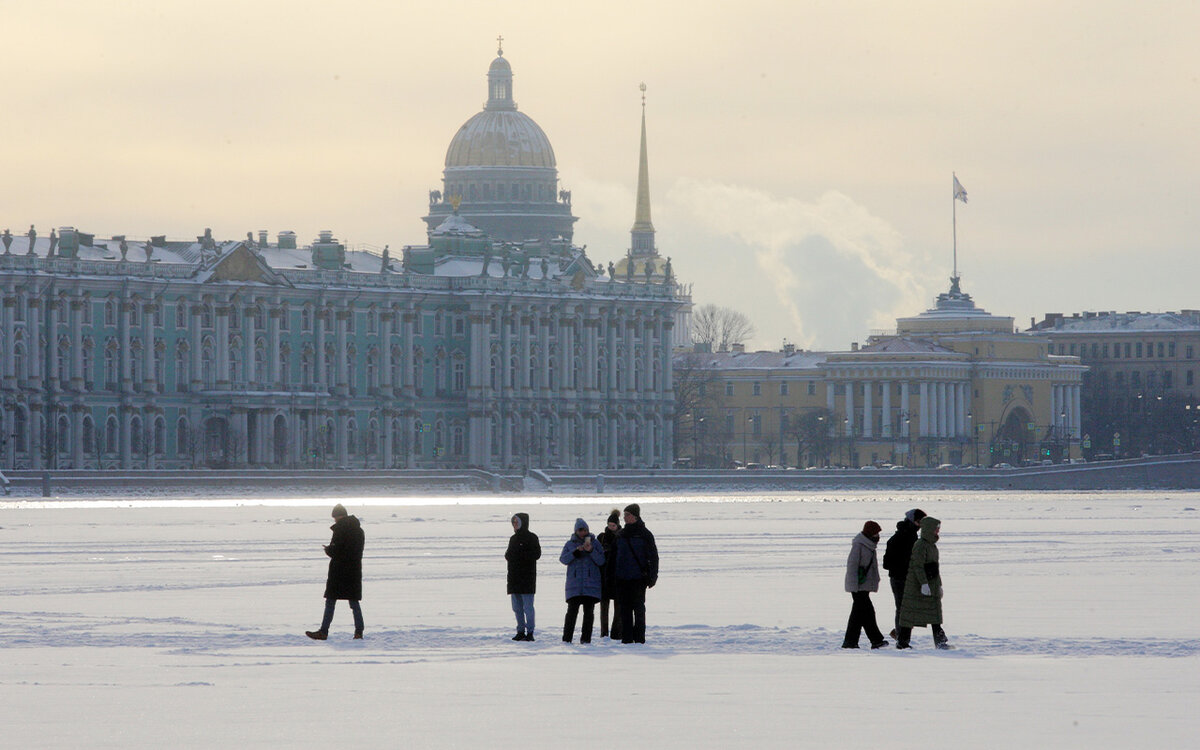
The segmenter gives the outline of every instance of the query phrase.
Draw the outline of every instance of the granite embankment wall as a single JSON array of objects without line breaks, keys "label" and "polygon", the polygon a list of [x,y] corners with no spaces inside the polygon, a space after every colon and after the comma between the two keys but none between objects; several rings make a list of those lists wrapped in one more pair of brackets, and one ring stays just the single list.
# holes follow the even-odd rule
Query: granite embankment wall
[{"label": "granite embankment wall", "polygon": [[433,470],[283,471],[261,470],[17,471],[6,474],[13,497],[48,497],[189,495],[194,496],[228,496],[334,497],[338,496],[443,495],[533,491],[561,494],[632,493],[796,492],[838,490],[937,490],[994,491],[1200,489],[1200,453],[1095,463],[1004,469],[942,470],[769,470],[633,470],[586,473],[570,471],[534,472],[535,477],[504,476],[471,469],[444,471]]}]

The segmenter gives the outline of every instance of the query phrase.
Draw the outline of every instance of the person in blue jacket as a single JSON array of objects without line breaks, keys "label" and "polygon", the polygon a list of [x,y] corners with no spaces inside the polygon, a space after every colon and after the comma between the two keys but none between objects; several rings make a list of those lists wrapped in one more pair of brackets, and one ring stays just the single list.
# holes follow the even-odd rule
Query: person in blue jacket
[{"label": "person in blue jacket", "polygon": [[582,518],[577,518],[575,524],[574,532],[564,546],[559,560],[567,567],[565,590],[568,607],[564,623],[563,642],[572,642],[579,609],[583,607],[584,612],[581,630],[581,643],[590,643],[593,629],[595,604],[599,602],[602,591],[602,573],[605,562],[604,549],[595,536],[590,533],[588,525]]},{"label": "person in blue jacket", "polygon": [[622,643],[645,643],[646,591],[657,583],[659,568],[659,557],[654,537],[640,517],[640,507],[637,503],[628,505],[624,510],[625,527],[617,538],[616,588],[621,618]]}]

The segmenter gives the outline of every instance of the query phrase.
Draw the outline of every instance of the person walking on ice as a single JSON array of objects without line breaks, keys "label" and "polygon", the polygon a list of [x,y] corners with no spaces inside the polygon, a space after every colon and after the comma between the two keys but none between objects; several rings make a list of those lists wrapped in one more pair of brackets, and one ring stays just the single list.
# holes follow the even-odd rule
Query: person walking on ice
[{"label": "person walking on ice", "polygon": [[330,559],[325,594],[326,601],[324,615],[321,625],[317,631],[306,631],[307,636],[315,640],[326,640],[333,617],[336,603],[340,599],[348,600],[354,619],[355,626],[354,639],[363,639],[364,623],[360,605],[362,594],[362,562],[365,540],[365,536],[358,518],[347,514],[346,510],[340,503],[334,506],[331,514],[334,520],[331,542],[323,548]]},{"label": "person walking on ice", "polygon": [[865,630],[873,650],[890,644],[880,632],[876,619],[876,613],[870,598],[871,592],[879,591],[880,577],[876,550],[882,528],[875,521],[867,521],[860,533],[855,536],[847,562],[845,577],[845,590],[852,595],[852,607],[842,648],[847,649],[859,649],[859,634]]},{"label": "person walking on ice", "polygon": [[912,627],[930,625],[935,646],[940,649],[952,649],[942,626],[943,619],[942,606],[943,588],[937,543],[940,535],[940,520],[927,516],[920,522],[920,537],[913,547],[906,579],[897,632],[897,649],[909,649]]}]

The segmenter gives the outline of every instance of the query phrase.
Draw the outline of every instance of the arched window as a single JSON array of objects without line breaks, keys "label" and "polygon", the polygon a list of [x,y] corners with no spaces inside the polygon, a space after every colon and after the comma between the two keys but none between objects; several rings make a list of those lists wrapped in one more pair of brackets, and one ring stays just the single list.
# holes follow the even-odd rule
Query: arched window
[{"label": "arched window", "polygon": [[358,433],[356,421],[352,418],[347,421],[346,439],[347,441],[347,453],[352,456],[358,454]]},{"label": "arched window", "polygon": [[88,454],[94,453],[96,449],[95,438],[95,428],[94,423],[90,415],[83,417],[82,426],[82,447],[83,453]]},{"label": "arched window", "polygon": [[161,455],[165,453],[166,433],[166,429],[165,420],[161,417],[157,417],[154,422],[153,443],[153,450],[156,455]]},{"label": "arched window", "polygon": [[23,408],[18,407],[14,410],[13,431],[12,439],[14,444],[14,451],[22,452],[27,450],[27,416]]},{"label": "arched window", "polygon": [[119,430],[117,420],[115,416],[109,416],[106,421],[105,430],[105,453],[114,454],[119,452]]},{"label": "arched window", "polygon": [[453,455],[457,456],[461,456],[465,454],[465,432],[464,428],[460,423],[453,426],[452,451]]},{"label": "arched window", "polygon": [[115,343],[111,343],[105,350],[104,355],[105,377],[105,389],[111,391],[117,390],[118,386],[119,376],[117,352]]},{"label": "arched window", "polygon": [[177,347],[174,360],[176,391],[186,391],[189,381],[188,365],[189,365],[188,351],[186,345],[181,342]]},{"label": "arched window", "polygon": [[202,371],[201,376],[204,387],[211,389],[215,383],[214,350],[214,346],[211,339],[206,339],[202,345],[201,362]]},{"label": "arched window", "polygon": [[140,417],[135,416],[131,420],[130,426],[131,434],[131,449],[133,454],[139,454],[143,452],[144,445],[143,436],[143,423]]},{"label": "arched window", "polygon": [[177,420],[176,443],[176,453],[181,456],[188,455],[191,449],[191,437],[189,423],[187,417],[181,417]]},{"label": "arched window", "polygon": [[70,453],[71,438],[70,425],[68,418],[64,416],[60,416],[57,421],[57,450],[59,454],[66,455]]}]

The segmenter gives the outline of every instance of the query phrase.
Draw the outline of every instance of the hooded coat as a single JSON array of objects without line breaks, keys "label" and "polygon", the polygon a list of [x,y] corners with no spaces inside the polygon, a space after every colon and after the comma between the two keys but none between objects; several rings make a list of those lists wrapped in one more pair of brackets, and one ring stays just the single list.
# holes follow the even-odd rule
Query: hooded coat
[{"label": "hooded coat", "polygon": [[635,523],[627,524],[617,538],[617,559],[615,573],[617,579],[626,581],[637,580],[644,581],[648,587],[653,587],[657,581],[659,570],[659,557],[654,537],[639,517]]},{"label": "hooded coat", "polygon": [[861,531],[853,540],[847,563],[845,578],[845,591],[851,593],[864,591],[869,592],[878,592],[880,581],[880,576],[876,554],[877,542]]},{"label": "hooded coat", "polygon": [[918,538],[919,525],[904,519],[897,523],[895,533],[888,539],[883,559],[883,567],[888,570],[889,577],[895,579],[902,580],[906,579],[913,546]]},{"label": "hooded coat", "polygon": [[[599,601],[602,591],[602,573],[605,562],[605,555],[603,547],[594,535],[589,533],[583,540],[578,535],[578,529],[588,529],[588,525],[581,517],[575,521],[575,532],[563,547],[560,560],[567,568],[565,591],[566,600],[579,596],[585,596]],[[584,539],[591,539],[592,549],[590,553],[583,549]]]},{"label": "hooded coat", "polygon": [[358,601],[362,600],[362,559],[365,542],[365,535],[356,516],[350,515],[338,519],[332,526],[332,539],[324,549],[330,559],[326,587],[324,597],[328,599],[340,599]]},{"label": "hooded coat", "polygon": [[[903,599],[899,615],[899,626],[908,627],[942,624],[943,618],[941,601],[943,592],[939,564],[939,553],[936,542],[940,521],[928,516],[921,520],[920,537],[913,547],[906,579]],[[929,584],[930,595],[921,594],[921,586]]]},{"label": "hooded coat", "polygon": [[542,554],[538,537],[529,530],[529,516],[525,513],[518,513],[513,516],[519,523],[517,530],[510,538],[505,557],[508,562],[507,581],[507,594],[536,594],[536,562]]}]

